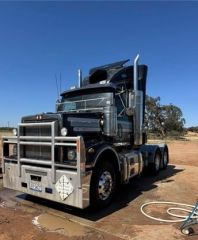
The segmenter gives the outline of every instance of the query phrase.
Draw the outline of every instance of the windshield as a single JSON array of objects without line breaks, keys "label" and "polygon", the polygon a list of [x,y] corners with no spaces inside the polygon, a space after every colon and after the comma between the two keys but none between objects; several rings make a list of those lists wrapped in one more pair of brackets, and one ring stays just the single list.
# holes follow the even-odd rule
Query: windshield
[{"label": "windshield", "polygon": [[82,111],[101,110],[105,107],[113,104],[113,93],[111,92],[105,92],[101,93],[87,94],[75,96],[68,96],[70,95],[63,96],[60,103],[57,103],[57,112],[69,112]]}]

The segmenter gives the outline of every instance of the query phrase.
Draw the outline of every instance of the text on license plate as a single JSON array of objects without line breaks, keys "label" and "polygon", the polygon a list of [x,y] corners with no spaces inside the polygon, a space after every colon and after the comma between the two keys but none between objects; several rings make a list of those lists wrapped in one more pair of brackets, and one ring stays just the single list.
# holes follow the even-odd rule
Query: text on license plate
[{"label": "text on license plate", "polygon": [[38,192],[42,192],[42,189],[41,182],[31,180],[30,183],[30,189]]}]

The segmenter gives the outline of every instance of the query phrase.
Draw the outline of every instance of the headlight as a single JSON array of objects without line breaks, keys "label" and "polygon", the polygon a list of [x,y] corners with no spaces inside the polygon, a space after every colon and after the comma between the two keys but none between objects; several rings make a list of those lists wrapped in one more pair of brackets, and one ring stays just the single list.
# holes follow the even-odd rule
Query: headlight
[{"label": "headlight", "polygon": [[100,126],[103,127],[104,125],[104,119],[100,119],[99,122]]},{"label": "headlight", "polygon": [[15,127],[12,131],[14,136],[17,136],[17,129]]},{"label": "headlight", "polygon": [[67,129],[68,128],[62,128],[61,130],[61,134],[62,136],[66,136],[68,132]]},{"label": "headlight", "polygon": [[68,149],[67,156],[68,160],[76,160],[76,150],[72,149],[71,149],[69,151]]}]

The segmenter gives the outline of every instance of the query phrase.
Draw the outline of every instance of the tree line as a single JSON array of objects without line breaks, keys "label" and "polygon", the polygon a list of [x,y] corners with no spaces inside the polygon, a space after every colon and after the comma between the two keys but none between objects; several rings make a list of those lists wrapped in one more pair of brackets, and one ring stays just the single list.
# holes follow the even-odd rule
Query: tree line
[{"label": "tree line", "polygon": [[0,127],[0,131],[13,131],[11,130],[15,127]]},{"label": "tree line", "polygon": [[188,130],[189,131],[193,132],[198,133],[198,126],[192,126],[194,127],[189,127]]},{"label": "tree line", "polygon": [[148,134],[155,134],[155,136],[163,138],[170,136],[180,136],[184,134],[186,129],[185,130],[184,124],[185,126],[185,119],[183,116],[182,110],[178,107],[172,104],[164,105],[162,105],[160,101],[160,97],[154,97],[146,96],[145,117],[145,127],[147,130]]}]

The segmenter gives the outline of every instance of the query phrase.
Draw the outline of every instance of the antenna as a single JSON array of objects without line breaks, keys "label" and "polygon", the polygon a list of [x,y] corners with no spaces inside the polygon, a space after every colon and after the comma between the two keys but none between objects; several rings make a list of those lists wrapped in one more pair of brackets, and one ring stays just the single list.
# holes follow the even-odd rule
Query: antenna
[{"label": "antenna", "polygon": [[60,71],[60,73],[59,82],[60,80],[59,85],[59,96],[62,91],[61,89],[62,87],[62,76]]},{"label": "antenna", "polygon": [[57,76],[55,73],[56,87],[58,98],[59,100],[61,92],[62,85],[61,87],[62,83],[62,80],[61,71],[59,77],[59,83],[58,80]]}]

